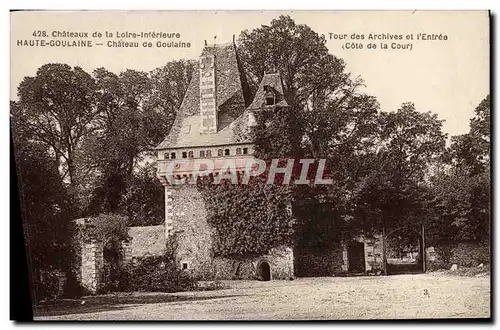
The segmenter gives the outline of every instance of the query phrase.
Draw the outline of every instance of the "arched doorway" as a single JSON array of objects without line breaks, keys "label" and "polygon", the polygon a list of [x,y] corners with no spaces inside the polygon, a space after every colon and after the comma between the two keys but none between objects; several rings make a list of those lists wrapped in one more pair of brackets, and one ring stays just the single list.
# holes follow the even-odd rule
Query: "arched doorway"
[{"label": "arched doorway", "polygon": [[388,275],[402,274],[421,273],[426,271],[425,250],[425,234],[423,225],[421,225],[421,230],[419,231],[416,226],[404,226],[391,229],[385,231],[384,242],[384,251],[385,273]]},{"label": "arched doorway", "polygon": [[258,274],[258,276],[261,281],[270,281],[271,277],[270,266],[268,262],[266,261],[260,261],[257,268]]}]

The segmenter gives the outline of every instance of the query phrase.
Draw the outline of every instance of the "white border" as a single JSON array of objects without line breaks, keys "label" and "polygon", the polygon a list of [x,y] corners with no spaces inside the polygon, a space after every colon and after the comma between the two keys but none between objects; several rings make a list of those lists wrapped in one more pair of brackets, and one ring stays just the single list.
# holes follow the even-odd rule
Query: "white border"
[{"label": "white border", "polygon": [[[436,9],[492,9],[492,13],[498,15],[498,0],[452,1],[425,0],[417,1],[367,1],[353,0],[337,3],[316,0],[300,1],[285,1],[281,3],[259,0],[243,2],[203,1],[180,1],[168,4],[163,1],[150,1],[146,0],[136,1],[125,1],[106,3],[101,0],[73,1],[59,1],[46,1],[42,3],[35,1],[6,1],[2,2],[3,15],[0,15],[3,34],[2,60],[4,67],[4,72],[10,72],[9,55],[9,23],[9,9],[35,9],[39,8],[65,10],[96,9],[100,10],[123,9],[127,10],[134,9],[146,10],[151,9],[195,9],[199,10],[206,9],[297,9],[335,9],[339,10],[380,9],[386,10],[393,9],[404,9],[411,10],[416,8],[429,10]],[[7,265],[9,261],[9,210],[9,175],[0,175],[0,181],[1,192],[0,197],[1,209],[3,213],[1,247],[3,265]],[[3,102],[7,109],[2,112],[0,132],[1,136],[0,145],[3,163],[2,168],[8,172],[9,138],[8,102],[10,76],[5,73],[2,80]],[[0,281],[2,289],[0,293],[2,299],[1,304],[2,318],[4,322],[9,319],[9,273],[0,271]],[[426,324],[350,324],[339,324],[324,324],[337,328],[369,326],[385,327],[409,327],[420,326],[428,328],[438,327],[438,325]],[[288,327],[292,324],[255,324],[245,324],[245,326],[262,328],[281,326]],[[211,324],[179,324],[183,327],[206,326]],[[110,324],[90,324],[94,328],[103,329]],[[2,326],[13,327],[14,323],[8,321]],[[309,327],[317,324],[299,324],[300,327]],[[180,326],[177,324],[164,324],[170,328]],[[495,44],[498,44],[498,33],[495,33]],[[494,126],[498,126],[498,114],[496,117]],[[498,263],[498,254],[495,253],[495,264]],[[498,96],[498,86],[497,84],[494,93]],[[494,149],[498,141],[494,137]],[[494,206],[498,200],[494,194]],[[492,73],[496,76],[497,68]],[[497,307],[491,314],[496,314]],[[72,324],[64,324],[64,328]],[[474,324],[468,324],[465,326],[474,326]],[[496,53],[492,57],[498,57]],[[494,228],[498,229],[499,224]],[[140,327],[148,326],[145,324]]]}]

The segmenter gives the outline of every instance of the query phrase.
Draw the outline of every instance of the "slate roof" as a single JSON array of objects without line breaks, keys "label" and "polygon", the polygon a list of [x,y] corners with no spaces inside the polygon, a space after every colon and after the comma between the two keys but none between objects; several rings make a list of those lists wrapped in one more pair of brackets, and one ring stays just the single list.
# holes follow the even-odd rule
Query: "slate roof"
[{"label": "slate roof", "polygon": [[[239,60],[235,44],[231,43],[204,47],[201,56],[213,54],[215,58],[216,102],[218,118],[218,133],[201,133],[200,102],[200,86],[199,63],[196,64],[193,76],[191,80],[169,135],[154,149],[160,150],[193,147],[226,145],[252,142],[247,133],[249,131],[248,112],[275,106],[289,106],[285,100],[281,78],[279,73],[265,74],[252,101],[249,88],[243,68]],[[276,96],[276,105],[266,106],[264,86],[269,86]]]},{"label": "slate roof", "polygon": [[243,114],[251,99],[250,90],[234,44],[232,43],[205,47],[202,52],[202,56],[211,54],[215,55],[216,102],[219,125],[217,133],[200,133],[200,90],[199,63],[195,67],[194,73],[169,135],[159,144],[157,149],[230,144],[243,142],[240,136],[229,123],[236,122],[241,125],[246,122]]}]

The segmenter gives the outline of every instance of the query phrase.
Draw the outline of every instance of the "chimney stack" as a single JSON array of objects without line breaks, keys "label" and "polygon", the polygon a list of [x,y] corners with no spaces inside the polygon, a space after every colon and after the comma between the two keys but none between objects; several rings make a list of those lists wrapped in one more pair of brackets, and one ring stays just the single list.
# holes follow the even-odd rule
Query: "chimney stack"
[{"label": "chimney stack", "polygon": [[[214,53],[202,55],[200,58],[199,64],[200,68],[199,72],[200,76],[200,109],[201,133],[217,133],[218,127],[217,117],[216,98],[215,62],[215,58]],[[215,53],[215,47],[213,51]]]}]

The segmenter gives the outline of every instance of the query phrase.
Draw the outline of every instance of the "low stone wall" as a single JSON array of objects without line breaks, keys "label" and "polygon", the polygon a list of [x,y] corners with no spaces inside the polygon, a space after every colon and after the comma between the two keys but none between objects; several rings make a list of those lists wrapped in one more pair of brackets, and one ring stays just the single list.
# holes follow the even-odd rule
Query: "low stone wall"
[{"label": "low stone wall", "polygon": [[124,260],[128,260],[131,258],[139,258],[149,256],[157,256],[162,255],[165,251],[166,246],[165,229],[164,225],[160,225],[156,226],[132,227],[128,227],[128,234],[130,237],[130,241],[121,246],[124,248]]},{"label": "low stone wall", "polygon": [[433,247],[434,253],[434,257],[432,261],[429,257],[427,261],[427,266],[429,270],[445,269],[449,269],[453,264],[457,264],[458,267],[475,267],[482,263],[486,264],[491,262],[490,252],[491,254],[489,243],[471,242],[463,242],[459,243],[446,245],[438,245]]},{"label": "low stone wall", "polygon": [[325,250],[316,251],[308,250],[304,250],[296,249],[296,275],[300,277],[329,276],[344,272],[348,269],[343,269],[344,262],[343,257],[343,248],[340,246]]},{"label": "low stone wall", "polygon": [[231,280],[238,279],[260,279],[259,268],[261,264],[265,262],[269,264],[271,280],[282,279],[288,279],[294,277],[294,256],[293,249],[283,246],[281,247],[273,248],[268,254],[257,257],[242,259],[214,258],[212,262],[211,274],[214,278],[219,279]]}]

